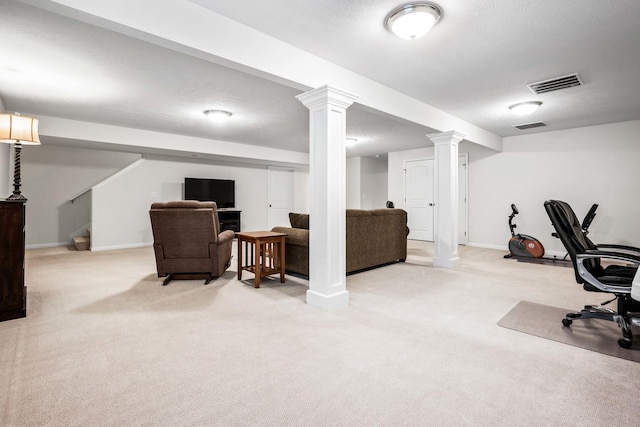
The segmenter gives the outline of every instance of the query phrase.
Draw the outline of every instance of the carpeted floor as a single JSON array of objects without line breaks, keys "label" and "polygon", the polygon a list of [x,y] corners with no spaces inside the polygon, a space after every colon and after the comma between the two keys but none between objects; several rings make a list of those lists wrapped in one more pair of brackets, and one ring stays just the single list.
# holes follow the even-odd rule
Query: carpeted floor
[{"label": "carpeted floor", "polygon": [[[496,323],[522,300],[558,307],[576,307],[596,301],[576,284],[571,269],[503,260],[503,252],[462,246],[462,263],[456,270],[431,267],[432,245],[411,240],[408,261],[347,277],[350,307],[337,313],[325,313],[304,304],[307,281],[288,276],[285,285],[270,279],[255,290],[247,272],[242,283],[236,280],[235,267],[206,287],[199,281],[175,281],[165,288],[156,276],[152,248],[97,252],[75,252],[63,247],[27,251],[28,318],[0,323],[0,426],[552,426],[636,426],[640,411],[636,397],[640,384],[640,367],[637,363],[503,328]],[[611,337],[611,346],[617,346],[617,335]]]}]

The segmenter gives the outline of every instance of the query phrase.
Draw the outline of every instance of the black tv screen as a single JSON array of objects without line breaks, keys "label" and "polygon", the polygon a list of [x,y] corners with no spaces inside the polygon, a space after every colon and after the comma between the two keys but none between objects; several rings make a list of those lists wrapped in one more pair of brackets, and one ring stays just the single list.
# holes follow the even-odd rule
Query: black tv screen
[{"label": "black tv screen", "polygon": [[185,200],[212,201],[216,202],[218,208],[235,208],[235,182],[232,180],[189,178],[185,178],[185,183],[184,196]]}]

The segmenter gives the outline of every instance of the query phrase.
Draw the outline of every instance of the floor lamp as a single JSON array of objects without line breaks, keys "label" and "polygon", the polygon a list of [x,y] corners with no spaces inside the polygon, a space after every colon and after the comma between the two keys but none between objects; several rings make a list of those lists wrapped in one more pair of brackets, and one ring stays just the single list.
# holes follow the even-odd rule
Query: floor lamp
[{"label": "floor lamp", "polygon": [[30,117],[22,116],[18,113],[13,114],[0,114],[0,142],[14,144],[15,148],[14,161],[14,187],[13,194],[9,196],[6,200],[15,201],[27,201],[26,197],[21,194],[20,189],[21,184],[20,169],[20,158],[22,145],[41,145],[38,134],[38,120]]}]

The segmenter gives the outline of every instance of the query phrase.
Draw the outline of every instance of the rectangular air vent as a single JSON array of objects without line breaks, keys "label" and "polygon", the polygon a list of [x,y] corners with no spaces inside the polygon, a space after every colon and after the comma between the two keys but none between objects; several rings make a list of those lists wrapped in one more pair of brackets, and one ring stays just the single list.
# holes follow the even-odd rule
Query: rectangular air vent
[{"label": "rectangular air vent", "polygon": [[581,80],[577,73],[569,75],[560,77],[538,82],[528,84],[527,86],[532,92],[536,94],[540,94],[559,90],[582,85]]},{"label": "rectangular air vent", "polygon": [[543,122],[535,122],[531,123],[515,125],[512,127],[522,130],[530,129],[534,128],[547,126],[547,124]]}]

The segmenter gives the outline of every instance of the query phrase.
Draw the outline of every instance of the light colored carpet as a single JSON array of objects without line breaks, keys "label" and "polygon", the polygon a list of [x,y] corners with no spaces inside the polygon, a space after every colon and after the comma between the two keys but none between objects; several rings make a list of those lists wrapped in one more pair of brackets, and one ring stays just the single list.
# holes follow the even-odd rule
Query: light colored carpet
[{"label": "light colored carpet", "polygon": [[[521,332],[579,347],[636,362],[640,362],[640,342],[634,341],[631,349],[624,349],[613,344],[623,336],[617,323],[593,319],[575,320],[570,327],[563,326],[561,322],[567,313],[578,311],[554,307],[542,304],[538,304],[526,301],[521,301],[499,321],[498,325]],[[631,330],[637,335],[637,327]],[[601,294],[600,299],[606,299],[605,295]]]},{"label": "light colored carpet", "polygon": [[337,313],[325,313],[304,304],[307,281],[287,276],[286,284],[267,280],[256,290],[251,279],[236,281],[234,269],[206,287],[199,281],[175,281],[165,288],[156,276],[152,248],[100,252],[77,252],[63,248],[32,250],[27,253],[28,318],[0,323],[0,426],[568,426],[635,426],[640,413],[637,397],[640,381],[639,364],[499,327],[496,323],[521,300],[556,306],[580,307],[592,299],[576,284],[571,269],[503,260],[503,252],[467,247],[461,249],[462,264],[456,270],[431,267],[432,245],[411,241],[408,261],[347,277],[351,306]]}]

